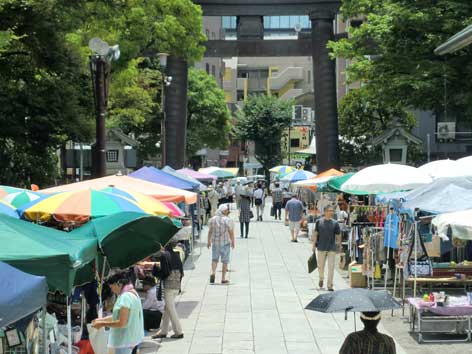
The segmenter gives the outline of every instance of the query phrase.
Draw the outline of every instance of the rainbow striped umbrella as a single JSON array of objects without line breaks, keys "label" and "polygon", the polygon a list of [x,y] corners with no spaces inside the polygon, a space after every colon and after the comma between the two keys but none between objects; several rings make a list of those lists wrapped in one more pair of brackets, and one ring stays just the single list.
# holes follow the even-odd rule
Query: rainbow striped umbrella
[{"label": "rainbow striped umbrella", "polygon": [[290,166],[282,165],[281,165],[273,167],[268,171],[284,175],[290,173],[294,171],[296,171],[296,169]]},{"label": "rainbow striped umbrella", "polygon": [[131,200],[138,204],[143,209],[150,214],[164,216],[172,216],[172,210],[163,203],[156,199],[138,192],[127,189],[114,187],[106,187],[108,188],[101,189],[101,191],[117,195]]},{"label": "rainbow striped umbrella", "polygon": [[9,203],[2,200],[0,200],[0,213],[7,215],[14,218],[19,218],[19,214],[17,213],[16,208]]},{"label": "rainbow striped umbrella", "polygon": [[163,205],[164,203],[166,207],[170,209],[173,217],[184,217],[185,215],[185,214],[175,203],[169,202],[163,202]]},{"label": "rainbow striped umbrella", "polygon": [[40,193],[24,190],[23,191],[15,192],[9,194],[3,197],[3,199],[12,205],[16,208],[20,208],[27,204],[40,198],[41,194]]},{"label": "rainbow striped umbrella", "polygon": [[2,198],[9,194],[18,192],[27,191],[28,191],[27,189],[23,189],[9,186],[1,185],[0,186],[0,198]]},{"label": "rainbow striped umbrella", "polygon": [[133,201],[118,195],[92,189],[86,189],[73,192],[68,192],[60,193],[44,198],[40,198],[37,203],[27,207],[22,213],[24,217],[32,221],[37,221],[46,222],[53,219],[60,222],[66,222],[83,223],[91,219],[112,215],[121,212],[128,212],[126,211],[148,214],[146,211]]}]

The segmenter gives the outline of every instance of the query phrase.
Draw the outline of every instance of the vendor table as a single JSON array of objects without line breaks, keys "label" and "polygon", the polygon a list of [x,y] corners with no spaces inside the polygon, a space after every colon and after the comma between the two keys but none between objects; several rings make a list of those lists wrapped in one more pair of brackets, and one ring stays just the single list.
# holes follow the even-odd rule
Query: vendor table
[{"label": "vendor table", "polygon": [[[444,284],[453,284],[460,285],[464,286],[464,288],[466,291],[468,286],[472,285],[472,279],[458,279],[454,277],[437,278],[435,277],[426,277],[424,278],[416,278],[417,285],[418,284],[423,284],[428,285],[429,290],[431,293],[433,286],[433,285]],[[414,281],[414,277],[411,277],[407,279],[408,284],[409,283],[413,283]]]},{"label": "vendor table", "polygon": [[[415,325],[417,325],[416,331],[418,335],[418,343],[433,343],[466,342],[471,341],[471,331],[472,305],[454,306],[438,306],[433,302],[425,302],[421,299],[415,298],[409,298],[408,301],[410,308],[410,330],[415,333]],[[427,340],[423,338],[423,334],[428,333],[455,334],[460,334],[458,328],[460,324],[465,328],[465,338],[461,339],[441,339]],[[445,328],[424,329],[424,325],[427,324],[438,327],[442,327],[444,323],[455,324],[455,329]]]}]

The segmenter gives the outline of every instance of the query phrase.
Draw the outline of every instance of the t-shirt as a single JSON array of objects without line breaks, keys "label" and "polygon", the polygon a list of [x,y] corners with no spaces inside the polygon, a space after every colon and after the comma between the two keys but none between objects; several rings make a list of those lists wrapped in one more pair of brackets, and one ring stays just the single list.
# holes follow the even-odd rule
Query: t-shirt
[{"label": "t-shirt", "polygon": [[126,326],[121,328],[111,328],[108,341],[108,347],[117,348],[133,348],[137,345],[140,344],[144,337],[144,332],[143,311],[140,298],[132,292],[127,291],[121,294],[117,299],[113,308],[113,314],[112,316],[113,320],[118,320],[121,307],[129,308],[129,317]]},{"label": "t-shirt", "polygon": [[296,199],[292,199],[287,202],[286,207],[285,207],[288,212],[288,215],[289,221],[296,222],[301,221],[303,215],[303,211],[304,207],[302,202]]},{"label": "t-shirt", "polygon": [[321,251],[336,251],[336,234],[340,234],[340,227],[338,222],[332,219],[321,218],[317,221],[315,226],[315,230],[318,234],[317,245],[317,249]]}]

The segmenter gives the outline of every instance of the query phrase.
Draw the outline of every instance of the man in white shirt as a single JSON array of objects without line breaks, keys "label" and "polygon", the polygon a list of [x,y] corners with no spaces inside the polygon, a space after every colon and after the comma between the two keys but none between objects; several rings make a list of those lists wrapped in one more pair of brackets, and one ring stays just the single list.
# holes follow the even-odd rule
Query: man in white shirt
[{"label": "man in white shirt", "polygon": [[264,191],[261,184],[259,183],[257,188],[254,193],[254,198],[256,207],[257,221],[262,221],[262,218],[264,207],[265,198]]},{"label": "man in white shirt", "polygon": [[153,329],[158,329],[160,326],[160,324],[165,305],[162,299],[159,301],[157,298],[157,291],[154,277],[147,277],[142,281],[143,284],[143,288],[146,294],[145,298],[142,303],[143,311],[144,327],[147,332]]}]

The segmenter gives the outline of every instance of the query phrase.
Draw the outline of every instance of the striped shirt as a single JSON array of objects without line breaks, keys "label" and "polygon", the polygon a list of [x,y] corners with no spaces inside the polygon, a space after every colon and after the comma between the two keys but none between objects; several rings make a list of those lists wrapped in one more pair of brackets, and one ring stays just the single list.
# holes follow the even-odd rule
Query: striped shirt
[{"label": "striped shirt", "polygon": [[394,340],[390,336],[374,331],[361,330],[361,331],[352,333],[347,336],[340,350],[339,354],[395,354],[396,352]]},{"label": "striped shirt", "polygon": [[217,247],[222,247],[230,243],[230,232],[234,227],[233,221],[227,216],[216,215],[210,219],[208,224],[211,231],[211,243]]}]

